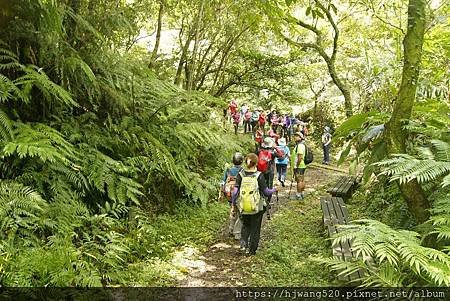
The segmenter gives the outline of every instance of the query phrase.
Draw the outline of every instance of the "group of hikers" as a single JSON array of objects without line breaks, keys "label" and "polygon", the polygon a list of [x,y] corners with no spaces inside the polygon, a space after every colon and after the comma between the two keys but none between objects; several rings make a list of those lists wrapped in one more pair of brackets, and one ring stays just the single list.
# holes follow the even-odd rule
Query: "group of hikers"
[{"label": "group of hikers", "polygon": [[228,118],[229,122],[233,123],[236,136],[240,125],[242,125],[244,129],[244,133],[252,133],[256,141],[261,144],[264,135],[274,138],[277,143],[279,138],[284,137],[288,143],[290,142],[294,132],[301,132],[306,136],[308,133],[307,123],[301,120],[300,116],[295,116],[287,113],[281,114],[275,110],[266,111],[259,107],[252,108],[245,103],[240,108],[235,100],[232,100],[227,109],[224,110],[224,118]]},{"label": "group of hikers", "polygon": [[[293,178],[291,182],[291,189],[294,180],[296,184],[296,191],[292,198],[299,200],[304,200],[305,182],[305,172],[308,164],[313,161],[313,155],[306,143],[307,131],[306,123],[300,122],[293,125],[291,115],[280,116],[272,109],[270,119],[260,107],[252,112],[248,106],[244,104],[239,112],[236,102],[232,100],[229,106],[229,116],[232,117],[236,132],[242,115],[244,119],[244,133],[253,132],[256,148],[254,153],[250,153],[245,156],[238,152],[234,154],[232,160],[233,166],[225,170],[221,184],[221,191],[230,204],[230,217],[229,232],[235,239],[240,240],[240,249],[248,255],[255,255],[259,243],[261,226],[264,213],[268,212],[268,219],[272,202],[273,193],[278,196],[279,185],[274,185],[275,172],[279,184],[284,188],[287,177],[288,166],[290,166]],[[329,152],[331,140],[330,127],[325,127],[322,137],[322,143],[324,154],[323,164],[329,164]],[[287,144],[294,137],[292,152]],[[289,118],[290,122],[280,122],[281,116],[285,120]],[[269,125],[269,130],[264,132],[266,121]],[[252,116],[256,112],[255,118]]]}]

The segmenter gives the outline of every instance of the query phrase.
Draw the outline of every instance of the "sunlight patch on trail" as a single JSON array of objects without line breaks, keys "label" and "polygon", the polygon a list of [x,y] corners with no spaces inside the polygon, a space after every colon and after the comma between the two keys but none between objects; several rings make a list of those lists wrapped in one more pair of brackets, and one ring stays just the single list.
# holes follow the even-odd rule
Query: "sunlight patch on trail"
[{"label": "sunlight patch on trail", "polygon": [[[181,273],[177,275],[177,280],[181,281],[185,280],[189,277],[198,277],[205,273],[209,271],[214,271],[217,266],[209,265],[205,262],[205,257],[201,255],[198,249],[191,246],[184,246],[182,249],[175,251],[174,256],[172,260],[172,264]],[[189,281],[188,286],[196,286],[196,282]],[[204,283],[199,279],[198,285],[202,286]]]}]

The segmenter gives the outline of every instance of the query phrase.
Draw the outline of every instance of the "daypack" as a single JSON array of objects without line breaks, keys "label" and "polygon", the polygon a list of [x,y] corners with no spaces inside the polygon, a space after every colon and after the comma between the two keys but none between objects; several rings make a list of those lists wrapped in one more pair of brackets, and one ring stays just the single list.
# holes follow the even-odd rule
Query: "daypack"
[{"label": "daypack", "polygon": [[258,157],[257,170],[264,173],[268,171],[270,166],[270,162],[272,161],[272,150],[270,149],[262,149],[259,153]]},{"label": "daypack", "polygon": [[281,157],[279,157],[277,162],[282,161],[284,161],[286,159],[287,155],[286,146],[282,147],[277,147],[276,149],[279,154],[281,154]]},{"label": "daypack", "polygon": [[266,117],[264,113],[261,113],[258,120],[260,124],[264,124],[266,121]]},{"label": "daypack", "polygon": [[224,193],[226,198],[230,201],[232,197],[232,195],[236,182],[236,176],[232,176],[231,173],[231,169],[228,169],[226,181],[224,187]]},{"label": "daypack", "polygon": [[307,165],[313,162],[314,158],[313,153],[309,147],[305,144],[305,152],[304,163]]},{"label": "daypack", "polygon": [[244,116],[245,120],[247,120],[247,121],[251,119],[252,113],[249,111],[247,111]]},{"label": "daypack", "polygon": [[240,120],[240,115],[237,113],[233,114],[232,116],[234,123],[235,124],[239,124]]},{"label": "daypack", "polygon": [[262,210],[264,205],[264,201],[261,197],[259,190],[258,179],[260,172],[256,172],[255,174],[248,176],[243,172],[241,172],[242,181],[241,181],[239,198],[238,203],[238,207],[241,214],[246,215],[252,215],[257,213]]}]

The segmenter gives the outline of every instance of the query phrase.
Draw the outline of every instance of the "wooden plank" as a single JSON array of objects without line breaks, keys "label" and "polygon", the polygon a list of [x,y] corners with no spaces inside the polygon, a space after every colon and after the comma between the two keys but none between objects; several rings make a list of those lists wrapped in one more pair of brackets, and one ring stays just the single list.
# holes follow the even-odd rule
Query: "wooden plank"
[{"label": "wooden plank", "polygon": [[346,178],[345,176],[342,182],[341,182],[339,187],[338,187],[334,196],[341,197],[342,197],[343,193],[344,190],[347,184],[348,180],[347,176]]},{"label": "wooden plank", "polygon": [[346,195],[350,189],[353,184],[353,181],[349,178],[347,177],[344,182],[339,188],[337,192],[337,194],[341,194],[338,196]]},{"label": "wooden plank", "polygon": [[345,177],[341,176],[342,177],[339,177],[337,181],[333,187],[329,190],[329,193],[334,196],[334,193],[335,195],[342,182],[343,180],[344,182]]},{"label": "wooden plank", "polygon": [[336,198],[339,205],[339,209],[340,209],[342,214],[344,218],[345,224],[351,223],[350,222],[350,217],[348,211],[344,202],[342,198]]},{"label": "wooden plank", "polygon": [[327,200],[325,197],[321,197],[320,200],[321,207],[323,214],[323,218],[324,226],[326,226],[330,224],[331,223],[330,218],[330,214],[329,209],[327,204]]},{"label": "wooden plank", "polygon": [[333,206],[333,210],[335,213],[338,220],[338,224],[340,224],[341,225],[346,223],[345,218],[341,209],[341,203],[339,203],[339,200],[343,200],[340,198],[333,197],[331,201],[331,202]]}]

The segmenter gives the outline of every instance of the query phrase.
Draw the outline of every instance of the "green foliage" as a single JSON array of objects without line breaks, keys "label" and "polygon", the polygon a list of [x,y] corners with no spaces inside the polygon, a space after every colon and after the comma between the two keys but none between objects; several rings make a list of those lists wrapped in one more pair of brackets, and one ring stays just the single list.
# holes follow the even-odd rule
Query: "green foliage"
[{"label": "green foliage", "polygon": [[433,207],[430,212],[432,217],[426,224],[421,226],[422,235],[414,231],[394,229],[380,222],[373,220],[359,220],[350,225],[342,227],[342,231],[333,238],[333,245],[347,239],[352,240],[352,248],[357,254],[358,259],[351,262],[344,262],[334,259],[320,260],[330,266],[332,270],[341,271],[344,267],[349,269],[342,274],[348,274],[357,269],[361,269],[364,276],[360,280],[362,286],[420,286],[424,285],[441,286],[448,286],[450,282],[450,257],[448,253],[448,246],[450,239],[450,218],[449,193],[446,187],[450,170],[449,162],[450,154],[450,143],[439,140],[431,140],[428,147],[417,147],[415,155],[399,154],[374,164],[383,168],[382,174],[387,175],[391,181],[397,181],[403,183],[414,179],[423,185],[428,197],[433,201]]},{"label": "green foliage", "polygon": [[[210,122],[209,117],[224,101],[200,92],[189,92],[166,81],[159,80],[138,58],[115,47],[122,23],[110,25],[111,32],[96,29],[83,12],[53,1],[25,1],[23,6],[14,6],[17,16],[9,28],[0,28],[7,40],[0,42],[0,197],[0,284],[10,286],[100,286],[159,283],[173,282],[173,275],[161,269],[170,266],[170,257],[174,249],[185,244],[207,244],[213,240],[226,215],[224,205],[205,206],[217,195],[218,181],[224,164],[235,150],[244,152],[252,144],[249,138],[238,142],[215,122]],[[20,35],[13,34],[15,28]]]},{"label": "green foliage", "polygon": [[343,262],[333,259],[319,260],[329,265],[334,270],[340,270],[345,267],[350,267],[341,274],[347,275],[360,268],[364,274],[361,285],[366,286],[390,287],[430,285],[437,286],[448,286],[450,282],[450,256],[445,252],[422,246],[417,232],[403,230],[395,230],[384,224],[373,220],[358,220],[347,226],[341,226],[344,230],[336,235],[333,240],[333,245],[348,239],[353,241],[353,249],[359,259],[351,262]]}]

